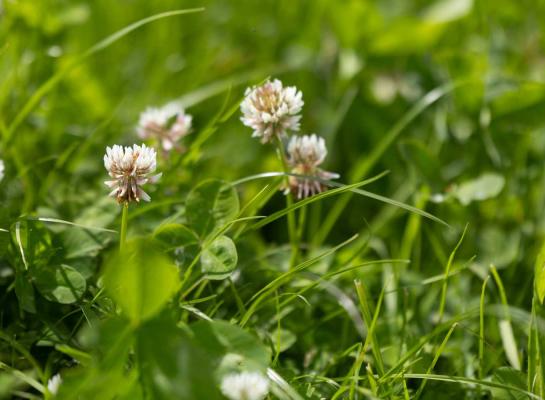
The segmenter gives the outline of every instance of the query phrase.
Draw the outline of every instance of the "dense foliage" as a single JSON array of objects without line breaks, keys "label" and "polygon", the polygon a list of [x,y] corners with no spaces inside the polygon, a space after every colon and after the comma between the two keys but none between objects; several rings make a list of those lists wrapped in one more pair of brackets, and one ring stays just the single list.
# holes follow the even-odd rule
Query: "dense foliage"
[{"label": "dense foliage", "polygon": [[[544,1],[477,0],[259,0],[152,0],[0,0],[0,156],[5,166],[0,192],[0,398],[125,399],[225,399],[228,375],[257,371],[268,383],[269,399],[524,399],[545,397],[545,248],[540,252],[545,232],[545,61],[543,29]],[[274,77],[304,93],[300,134],[318,133],[329,146],[324,170],[338,172],[340,179],[319,181],[331,190],[301,200],[286,195],[281,146],[276,142],[261,144],[239,118],[246,87],[264,83]],[[108,196],[103,157],[107,146],[141,144],[136,128],[141,111],[177,100],[192,117],[190,133],[182,136],[180,147],[166,153],[156,142],[158,182],[144,186],[152,201],[131,203],[127,209]]]}]

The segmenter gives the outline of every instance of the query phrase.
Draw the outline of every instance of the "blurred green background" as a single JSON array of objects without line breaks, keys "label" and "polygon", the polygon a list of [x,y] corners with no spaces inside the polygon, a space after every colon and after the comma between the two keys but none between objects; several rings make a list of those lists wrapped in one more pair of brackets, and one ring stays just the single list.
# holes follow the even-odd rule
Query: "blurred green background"
[{"label": "blurred green background", "polygon": [[[151,1],[3,1],[1,19],[0,98],[1,122],[4,132],[27,101],[46,80],[104,37],[135,21],[160,12],[181,8],[206,7],[204,12],[162,19],[144,26],[84,61],[61,79],[38,103],[14,132],[14,138],[2,152],[7,165],[3,194],[11,217],[45,207],[67,220],[73,220],[86,204],[104,193],[102,155],[106,145],[137,142],[134,127],[143,108],[180,98],[195,117],[193,140],[219,110],[229,91],[231,103],[242,95],[244,87],[272,75],[303,90],[305,103],[302,132],[315,132],[327,138],[330,153],[326,168],[340,173],[344,182],[362,178],[356,171],[401,120],[402,129],[366,175],[389,169],[390,175],[373,186],[374,191],[411,203],[420,191],[448,195],[443,203],[429,205],[430,210],[459,229],[469,222],[472,251],[488,263],[493,254],[501,267],[530,272],[532,249],[543,230],[544,177],[542,163],[545,145],[543,117],[545,61],[541,31],[545,6],[543,1],[476,1],[464,0],[420,1]],[[180,183],[192,184],[206,177],[219,177],[228,180],[279,168],[273,152],[253,139],[235,115],[217,128],[189,169],[176,172]],[[399,246],[407,213],[396,213],[396,222],[381,225],[376,219],[382,204],[355,198],[333,231],[339,237],[365,228],[364,220],[375,222],[374,234],[388,238],[392,254]],[[425,108],[408,124],[403,119],[424,95],[439,87],[448,88],[446,94]],[[474,201],[474,180],[484,174],[493,174],[490,191],[484,202]],[[422,262],[435,263],[434,251],[426,250]],[[450,233],[440,229],[433,235],[438,242]],[[457,192],[464,183],[471,185],[464,188],[462,205]],[[419,251],[429,247],[424,236]],[[10,156],[15,152],[19,156],[18,166]],[[448,89],[450,84],[461,84],[456,90]]]},{"label": "blurred green background", "polygon": [[[347,252],[347,259],[370,237],[366,254],[412,259],[403,279],[408,283],[442,273],[448,257],[466,224],[470,225],[460,252],[460,268],[470,267],[470,273],[455,278],[456,284],[449,288],[448,308],[452,314],[461,313],[478,304],[481,283],[492,262],[501,272],[511,305],[529,311],[532,294],[534,261],[545,230],[545,115],[544,1],[400,0],[315,0],[119,1],[3,0],[0,17],[0,124],[3,136],[0,157],[6,162],[6,176],[0,185],[1,223],[6,228],[22,213],[111,226],[116,215],[95,212],[96,206],[117,212],[115,202],[99,200],[107,196],[102,158],[106,145],[139,143],[134,129],[141,110],[179,98],[194,117],[194,130],[185,143],[189,146],[210,134],[186,160],[160,160],[159,170],[164,172],[163,183],[150,196],[181,205],[189,188],[207,177],[235,180],[253,174],[281,169],[272,147],[262,146],[240,122],[238,110],[231,118],[214,124],[215,131],[205,130],[223,106],[232,107],[242,97],[245,87],[274,76],[304,92],[302,132],[325,136],[330,153],[324,168],[340,173],[342,182],[351,183],[388,169],[390,173],[367,189],[422,208],[450,223],[451,229],[369,199],[353,196],[343,209],[335,197],[311,208],[307,241],[337,243],[356,232],[364,234]],[[88,58],[54,82],[9,137],[10,126],[30,98],[51,78],[99,41],[135,21],[164,11],[205,6],[203,12],[166,18],[145,25]],[[255,241],[263,245],[287,242],[284,220],[269,226]],[[440,286],[417,294],[417,311],[424,320],[431,313]],[[133,229],[150,230],[171,211],[163,208],[134,220]],[[320,230],[334,206],[342,212],[330,232]],[[278,193],[262,212],[267,215],[283,207],[284,198]],[[240,194],[246,200],[263,186],[263,181],[246,185]],[[377,277],[368,277],[375,293],[381,289]]]}]

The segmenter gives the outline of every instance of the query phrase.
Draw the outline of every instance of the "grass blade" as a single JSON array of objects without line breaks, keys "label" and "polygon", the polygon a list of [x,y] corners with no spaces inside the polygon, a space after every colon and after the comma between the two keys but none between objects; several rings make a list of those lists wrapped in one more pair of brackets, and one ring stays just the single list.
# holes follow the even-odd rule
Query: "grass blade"
[{"label": "grass blade", "polygon": [[484,315],[485,293],[487,284],[490,277],[491,276],[487,276],[484,281],[482,287],[480,301],[479,328],[480,326],[479,335],[479,379],[484,379],[484,345],[485,341],[484,330]]},{"label": "grass blade", "polygon": [[[377,144],[371,154],[363,158],[354,166],[350,175],[350,180],[358,180],[367,174],[396,139],[413,120],[429,107],[441,98],[450,93],[467,82],[456,82],[444,85],[430,91],[407,112],[384,136],[382,140]],[[328,214],[316,236],[315,245],[321,244],[326,238],[348,203],[352,195],[346,195],[339,200]]]},{"label": "grass blade", "polygon": [[460,238],[450,255],[446,266],[445,271],[442,288],[440,301],[438,321],[441,322],[443,317],[446,300],[447,289],[448,283],[448,279],[450,272],[451,266],[457,251],[462,243],[468,228],[468,224],[467,223]]},{"label": "grass blade", "polygon": [[277,289],[285,280],[331,254],[343,247],[358,237],[355,234],[354,236],[325,252],[315,257],[303,262],[276,278],[251,297],[248,303],[252,302],[251,305],[241,319],[240,324],[241,327],[245,326],[259,305],[269,293]]},{"label": "grass blade", "polygon": [[69,71],[88,58],[98,52],[108,47],[120,39],[137,29],[152,22],[165,18],[204,11],[204,8],[194,8],[192,9],[183,9],[170,11],[157,14],[139,20],[121,29],[95,44],[82,54],[73,60],[42,84],[21,109],[5,132],[4,141],[6,146],[10,143],[16,130],[19,126],[41,99],[59,83]]},{"label": "grass blade", "polygon": [[505,289],[495,266],[491,265],[491,271],[499,290],[500,296],[504,311],[504,316],[499,322],[499,328],[503,346],[506,353],[507,358],[509,362],[515,369],[520,370],[521,366],[517,348],[517,344],[513,332],[508,304]]}]

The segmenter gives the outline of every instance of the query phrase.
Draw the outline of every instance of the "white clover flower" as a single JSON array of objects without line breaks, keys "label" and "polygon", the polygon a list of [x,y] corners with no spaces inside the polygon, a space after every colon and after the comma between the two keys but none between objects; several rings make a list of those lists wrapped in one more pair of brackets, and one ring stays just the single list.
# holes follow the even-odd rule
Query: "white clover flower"
[{"label": "white clover flower", "polygon": [[327,155],[327,151],[324,139],[314,134],[311,135],[293,136],[288,144],[287,153],[288,151],[288,161],[292,166],[302,164],[317,167],[324,161]]},{"label": "white clover flower", "polygon": [[235,373],[227,375],[223,378],[221,385],[221,390],[223,394],[231,400],[262,400],[269,393],[269,381],[261,374],[257,372],[243,372],[241,373]]},{"label": "white clover flower", "polygon": [[254,131],[252,137],[260,137],[262,143],[270,142],[275,136],[284,137],[288,130],[295,131],[299,131],[301,115],[297,115],[301,112],[304,103],[302,99],[302,92],[297,90],[296,86],[284,87],[280,80],[276,79],[272,82],[268,81],[262,85],[257,87],[247,88],[245,92],[245,97],[240,106],[243,116],[240,118],[244,125],[251,127]]},{"label": "white clover flower", "polygon": [[53,395],[56,395],[62,382],[62,378],[61,378],[60,374],[57,374],[50,378],[47,384],[48,391]]},{"label": "white clover flower", "polygon": [[312,179],[312,177],[328,180],[339,178],[338,174],[322,170],[318,166],[323,163],[327,154],[327,150],[324,139],[314,134],[310,135],[298,136],[293,136],[287,146],[287,160],[288,164],[291,168],[291,172],[295,174],[308,176],[308,178],[289,176],[289,186],[285,191],[286,194],[290,192],[294,194],[299,200],[319,193],[325,190],[326,186],[318,180]]},{"label": "white clover flower", "polygon": [[3,180],[4,176],[5,165],[4,164],[3,160],[0,160],[0,181]]},{"label": "white clover flower", "polygon": [[162,148],[166,152],[176,149],[182,152],[183,148],[179,143],[180,139],[184,137],[190,133],[192,122],[192,116],[186,113],[182,106],[176,102],[171,102],[160,108],[150,107],[140,114],[137,130],[138,135],[143,139],[154,139],[161,143]]},{"label": "white clover flower", "polygon": [[108,187],[112,189],[110,196],[115,197],[120,204],[135,201],[139,202],[140,200],[149,201],[150,199],[149,195],[142,190],[141,186],[149,182],[154,183],[160,178],[161,174],[150,176],[156,169],[156,153],[154,149],[145,145],[139,146],[135,144],[131,147],[125,147],[117,145],[106,148],[106,153],[104,157],[104,164],[110,176],[115,179],[104,182]]}]

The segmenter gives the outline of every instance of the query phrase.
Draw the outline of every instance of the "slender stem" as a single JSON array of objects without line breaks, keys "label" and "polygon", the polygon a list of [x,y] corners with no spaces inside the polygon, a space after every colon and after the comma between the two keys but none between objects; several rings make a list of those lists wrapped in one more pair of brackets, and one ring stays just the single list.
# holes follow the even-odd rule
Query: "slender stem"
[{"label": "slender stem", "polygon": [[483,380],[485,375],[484,372],[485,365],[484,362],[484,346],[485,342],[484,331],[484,314],[485,296],[487,284],[490,277],[491,276],[487,276],[483,283],[481,292],[480,303],[479,324],[480,328],[479,337],[479,379]]},{"label": "slender stem", "polygon": [[120,245],[120,250],[123,250],[126,240],[127,231],[128,219],[128,214],[129,204],[130,203],[126,202],[123,205],[122,214],[121,225],[120,238],[119,247]]},{"label": "slender stem", "polygon": [[306,205],[301,208],[299,215],[298,228],[297,233],[297,237],[298,243],[304,242],[303,241],[303,236],[305,232],[306,219],[307,213],[307,205]]},{"label": "slender stem", "polygon": [[[298,254],[299,245],[298,244],[298,238],[296,226],[295,216],[295,212],[292,210],[287,213],[288,225],[288,231],[291,245],[292,249],[290,261],[290,269],[296,265]],[[280,137],[276,136],[277,143],[284,172],[289,173],[290,171],[288,166],[287,159],[283,143]],[[291,207],[293,204],[293,194],[289,191],[286,196],[286,201],[287,207]],[[289,176],[286,175],[285,180],[285,184],[288,189],[289,187]]]}]

